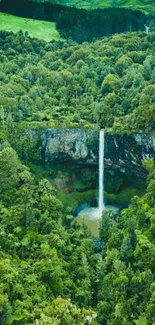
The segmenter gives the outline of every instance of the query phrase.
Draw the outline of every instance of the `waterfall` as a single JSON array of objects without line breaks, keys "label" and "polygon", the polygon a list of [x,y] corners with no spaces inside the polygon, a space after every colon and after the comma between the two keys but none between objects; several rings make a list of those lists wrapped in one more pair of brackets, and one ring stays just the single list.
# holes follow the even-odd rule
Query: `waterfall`
[{"label": "waterfall", "polygon": [[148,33],[150,29],[150,27],[145,24],[144,26],[145,28],[146,33]]},{"label": "waterfall", "polygon": [[99,139],[99,209],[101,212],[104,208],[104,130],[102,130],[104,129],[100,130]]}]

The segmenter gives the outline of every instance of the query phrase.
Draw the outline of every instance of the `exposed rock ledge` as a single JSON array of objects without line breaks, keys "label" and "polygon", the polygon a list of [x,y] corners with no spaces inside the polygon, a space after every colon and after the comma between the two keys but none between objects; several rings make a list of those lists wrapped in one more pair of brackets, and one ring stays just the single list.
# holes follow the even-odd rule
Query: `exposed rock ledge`
[{"label": "exposed rock ledge", "polygon": [[[45,161],[52,161],[56,159],[67,160],[73,160],[80,164],[98,164],[99,133],[96,131],[84,129],[47,129],[42,131],[39,137],[41,158]],[[145,159],[155,158],[155,134],[138,134],[126,136],[120,136],[107,133],[105,136],[105,168],[112,169],[118,168],[123,172],[128,172],[134,175],[135,174],[142,177],[145,177],[146,173],[142,166],[141,161]],[[36,135],[35,131],[26,130],[26,133],[32,138]]]},{"label": "exposed rock ledge", "polygon": [[98,132],[89,130],[79,129],[47,129],[42,133],[41,138],[41,154],[42,158],[46,161],[52,161],[56,159],[68,160],[69,159],[74,160],[80,162],[78,163],[96,164],[98,159]]}]

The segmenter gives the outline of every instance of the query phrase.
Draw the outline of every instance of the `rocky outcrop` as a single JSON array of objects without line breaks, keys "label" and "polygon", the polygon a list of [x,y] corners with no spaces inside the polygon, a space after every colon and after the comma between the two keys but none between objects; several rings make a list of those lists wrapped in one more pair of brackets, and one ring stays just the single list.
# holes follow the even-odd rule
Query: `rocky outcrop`
[{"label": "rocky outcrop", "polygon": [[97,163],[98,149],[98,132],[89,130],[79,129],[66,129],[62,130],[54,129],[47,129],[42,133],[41,138],[41,154],[42,158],[46,161],[52,161],[56,159],[69,160],[74,160],[80,163],[92,164]]},{"label": "rocky outcrop", "polygon": [[105,167],[115,169],[119,168],[120,171],[127,173],[134,176],[135,175],[142,178],[146,177],[146,172],[142,165],[143,160],[152,158],[155,159],[155,134],[140,134],[120,136],[116,135],[107,134],[105,138]]},{"label": "rocky outcrop", "polygon": [[[39,137],[41,159],[46,162],[53,161],[57,159],[62,161],[71,160],[79,164],[98,165],[99,132],[93,130],[81,129],[47,129],[42,131]],[[104,155],[105,159],[105,168],[111,170],[118,169],[122,172],[131,175],[135,175],[142,178],[146,177],[146,172],[142,166],[142,160],[151,158],[155,158],[155,134],[140,134],[120,136],[107,133],[105,135],[105,151]],[[34,135],[34,131],[28,135],[33,139]]]}]

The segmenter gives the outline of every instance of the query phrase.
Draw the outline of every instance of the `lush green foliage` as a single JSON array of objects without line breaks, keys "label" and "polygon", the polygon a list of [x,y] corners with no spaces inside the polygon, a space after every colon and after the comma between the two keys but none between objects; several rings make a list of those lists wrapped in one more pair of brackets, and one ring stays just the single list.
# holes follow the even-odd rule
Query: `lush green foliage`
[{"label": "lush green foliage", "polygon": [[[57,4],[65,6],[81,8],[87,9],[108,8],[119,8],[117,7],[124,8],[130,8],[136,10],[134,9],[145,11],[146,13],[155,12],[155,4],[153,0],[104,0],[33,0],[38,4],[42,3],[44,4],[48,3],[53,4]],[[26,1],[22,0],[23,5],[24,5]]]},{"label": "lush green foliage", "polygon": [[1,183],[0,200],[0,243],[1,247],[0,268],[0,322],[4,325],[48,325],[52,324],[59,325],[99,325],[103,324],[118,325],[138,324],[151,325],[155,322],[154,310],[155,266],[155,242],[154,238],[155,228],[154,216],[155,212],[155,169],[153,161],[143,163],[149,171],[148,186],[146,194],[142,198],[135,197],[130,207],[122,211],[119,217],[115,221],[110,211],[103,214],[100,230],[100,236],[104,244],[100,258],[94,254],[94,244],[90,234],[85,225],[71,225],[72,218],[69,206],[64,207],[58,198],[56,191],[46,179],[36,181],[26,166],[22,165],[15,151],[3,142],[0,153],[0,175]]},{"label": "lush green foliage", "polygon": [[81,9],[54,4],[50,2],[38,2],[31,0],[24,0],[21,6],[21,0],[1,0],[0,5],[0,11],[4,12],[27,18],[35,18],[55,22],[58,30],[63,38],[70,38],[80,43],[86,41],[91,41],[98,38],[111,35],[113,33],[128,31],[141,31],[145,30],[145,24],[148,19],[150,25],[151,16],[146,16],[146,14],[140,11],[136,10],[121,8],[110,8],[91,10]]},{"label": "lush green foliage", "polygon": [[[154,45],[155,33],[131,33],[115,35],[109,39],[105,38],[89,44],[85,43],[81,45],[71,42],[46,42],[31,38],[21,31],[16,35],[0,31],[0,199],[0,245],[1,249],[0,262],[0,323],[4,325],[122,325],[155,325],[155,169],[154,160],[142,162],[144,166],[149,172],[147,192],[141,197],[134,197],[130,206],[122,211],[116,220],[110,211],[103,213],[100,229],[100,237],[104,246],[99,256],[95,252],[95,247],[93,239],[85,224],[80,225],[72,224],[73,203],[77,204],[81,196],[86,199],[82,193],[75,197],[75,193],[67,196],[63,193],[58,193],[48,180],[40,176],[35,178],[26,166],[22,164],[16,152],[10,145],[14,146],[25,163],[30,161],[37,162],[39,158],[35,149],[36,143],[27,142],[27,134],[22,132],[24,128],[69,127],[106,127],[118,133],[143,132],[155,131],[155,89],[154,84],[155,74]],[[89,170],[85,169],[80,175],[81,181],[89,187],[95,182]],[[113,201],[118,194],[122,198],[118,192],[123,181],[119,178],[116,194],[111,194]],[[113,192],[113,183],[109,182],[109,191]],[[124,195],[125,199],[132,193],[129,189]],[[93,196],[94,192],[89,192],[84,195]],[[77,189],[83,185],[77,183]]]},{"label": "lush green foliage", "polygon": [[[1,303],[0,316],[0,324],[66,324],[87,324],[87,319],[92,318],[92,324],[94,324],[95,313],[89,308],[93,303],[93,299],[92,282],[95,276],[94,272],[96,260],[94,256],[92,255],[94,251],[93,242],[85,228],[70,227],[71,217],[69,213],[69,207],[65,211],[62,204],[56,197],[56,191],[46,179],[42,179],[39,183],[35,181],[32,175],[25,166],[21,164],[14,150],[4,144],[3,148],[0,152],[0,172],[1,186],[0,197],[1,201],[0,208],[0,243],[1,247],[0,270],[1,288],[0,299]],[[79,304],[78,308],[75,304]]]},{"label": "lush green foliage", "polygon": [[99,38],[103,36],[108,36],[114,33],[118,33],[128,31],[141,31],[145,30],[146,16],[142,12],[138,11],[133,11],[129,9],[113,8],[106,9],[102,10],[97,10],[89,11],[81,9],[77,10],[76,8],[64,8],[60,13],[56,25],[59,32],[62,37],[66,38],[70,38],[80,43],[87,41],[92,41]]},{"label": "lush green foliage", "polygon": [[47,127],[96,127],[107,127],[118,133],[151,132],[155,127],[155,109],[154,64],[155,60],[154,47],[155,33],[131,33],[115,35],[109,39],[105,38],[89,44],[78,45],[72,42],[52,42],[48,43],[31,38],[21,32],[15,35],[12,33],[0,32],[0,99],[1,103],[0,114],[0,118],[1,128],[10,134],[13,140],[13,134],[24,127],[36,128]]},{"label": "lush green foliage", "polygon": [[105,241],[105,246],[103,252],[103,260],[100,266],[100,272],[99,281],[100,285],[99,298],[101,300],[98,305],[100,323],[111,324],[154,324],[155,320],[154,313],[154,282],[155,278],[154,267],[154,254],[155,250],[154,233],[155,193],[154,189],[155,181],[155,170],[152,165],[152,172],[150,173],[149,182],[146,194],[141,198],[135,197],[130,207],[122,212],[116,221],[114,221],[110,212],[103,214],[101,230],[100,231],[101,238]]},{"label": "lush green foliage", "polygon": [[[125,0],[100,0],[55,0],[49,0],[47,1],[54,3],[61,4],[69,6],[75,6],[80,8],[93,9],[99,8],[112,7],[112,8],[117,7],[122,7],[136,9],[143,10],[146,12],[151,12],[155,11],[155,5],[154,1],[150,0]],[[37,2],[46,2],[47,0],[41,0],[37,0]]]}]

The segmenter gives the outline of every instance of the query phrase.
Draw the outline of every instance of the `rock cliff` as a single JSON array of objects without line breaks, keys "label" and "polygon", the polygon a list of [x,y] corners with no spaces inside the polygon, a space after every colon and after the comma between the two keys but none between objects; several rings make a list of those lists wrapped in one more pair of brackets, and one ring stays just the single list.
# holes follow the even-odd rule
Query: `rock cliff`
[{"label": "rock cliff", "polygon": [[134,176],[135,175],[142,178],[146,177],[146,172],[142,165],[142,160],[148,159],[152,158],[155,159],[155,134],[140,134],[120,136],[116,135],[107,134],[105,138],[105,167],[114,169],[119,168],[121,172],[127,173]]},{"label": "rock cliff", "polygon": [[[78,164],[97,165],[98,163],[99,134],[97,131],[84,129],[48,129],[42,131],[39,139],[40,145],[40,151],[41,159],[46,162],[54,161],[56,159],[63,160],[61,161],[72,160]],[[118,169],[122,172],[144,178],[146,176],[146,172],[142,166],[142,160],[151,158],[155,158],[155,134],[140,134],[120,136],[107,133],[105,135],[105,168],[111,170]],[[31,132],[31,138],[33,139],[35,133]]]},{"label": "rock cliff", "polygon": [[52,161],[56,159],[69,160],[74,160],[79,163],[92,164],[97,164],[98,148],[98,132],[89,130],[79,129],[66,129],[62,130],[54,129],[47,129],[42,133],[41,138],[41,154],[42,158],[46,161]]}]

